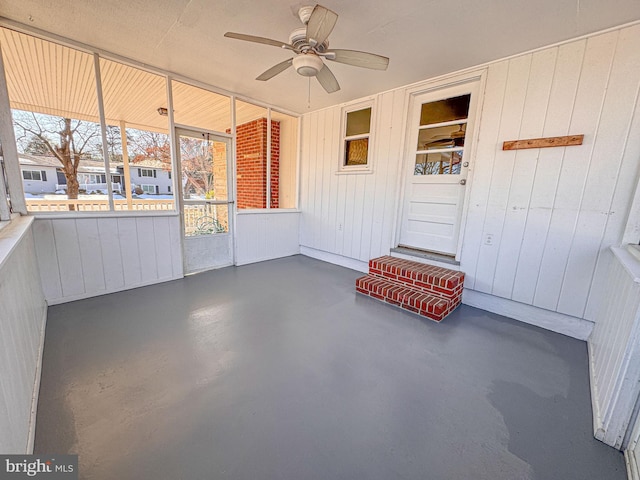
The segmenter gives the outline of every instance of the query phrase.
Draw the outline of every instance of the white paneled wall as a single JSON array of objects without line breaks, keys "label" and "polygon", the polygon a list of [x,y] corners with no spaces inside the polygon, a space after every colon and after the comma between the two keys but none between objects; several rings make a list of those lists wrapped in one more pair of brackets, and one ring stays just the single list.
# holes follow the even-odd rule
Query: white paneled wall
[{"label": "white paneled wall", "polygon": [[303,118],[302,160],[301,167],[301,225],[300,242],[303,246],[366,262],[372,257],[388,253],[391,246],[398,192],[398,178],[402,154],[402,139],[404,120],[404,90],[397,90],[379,95],[375,100],[376,120],[372,130],[371,148],[373,172],[368,174],[337,173],[340,163],[341,133],[341,108],[337,107],[307,114]]},{"label": "white paneled wall", "polygon": [[159,216],[105,217],[83,218],[40,218],[35,221],[34,230],[37,256],[45,296],[49,304],[56,304],[156,283],[182,277],[183,265],[179,216]]},{"label": "white paneled wall", "polygon": [[631,419],[631,415],[640,391],[640,261],[624,249],[615,247],[606,280],[608,284],[608,295],[598,311],[596,324],[589,340],[589,349],[591,364],[591,381],[595,437],[616,448],[621,448]]},{"label": "white paneled wall", "polygon": [[298,237],[300,212],[275,209],[271,212],[263,211],[254,213],[244,212],[237,215],[236,220],[237,238],[236,265],[242,265],[277,258],[298,254],[300,251]]},{"label": "white paneled wall", "polygon": [[20,454],[29,453],[32,448],[34,421],[31,408],[35,406],[34,398],[36,398],[46,316],[46,304],[40,284],[31,225],[33,218],[17,218],[8,226],[0,229],[0,452],[7,454]]},{"label": "white paneled wall", "polygon": [[[489,64],[485,69],[486,79],[475,154],[471,164],[460,267],[467,275],[466,286],[478,292],[578,318],[594,320],[611,257],[608,247],[621,241],[639,172],[640,146],[640,111],[637,107],[640,71],[640,24]],[[405,132],[409,87],[384,93],[375,97],[376,119],[373,129],[373,174],[337,175],[340,147],[340,106],[305,114],[303,122],[301,178],[301,247],[362,261],[386,253],[395,245],[394,229],[399,217],[400,179],[404,167]],[[583,146],[511,151],[502,151],[502,141],[569,134],[585,134]],[[484,240],[490,234],[494,239],[489,246]]]}]

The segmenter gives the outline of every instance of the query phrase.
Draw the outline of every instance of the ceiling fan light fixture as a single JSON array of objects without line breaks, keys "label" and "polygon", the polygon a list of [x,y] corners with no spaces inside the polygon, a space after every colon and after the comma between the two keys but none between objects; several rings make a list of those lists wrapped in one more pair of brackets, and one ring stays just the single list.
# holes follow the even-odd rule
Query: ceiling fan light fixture
[{"label": "ceiling fan light fixture", "polygon": [[297,56],[293,60],[293,65],[297,73],[303,76],[308,77],[312,77],[317,75],[324,65],[320,57],[314,54],[302,54]]}]

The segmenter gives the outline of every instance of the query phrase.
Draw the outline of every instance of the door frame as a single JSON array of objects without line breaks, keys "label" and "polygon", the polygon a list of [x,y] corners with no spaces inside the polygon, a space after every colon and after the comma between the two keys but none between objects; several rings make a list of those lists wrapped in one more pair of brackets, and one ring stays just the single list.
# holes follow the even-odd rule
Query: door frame
[{"label": "door frame", "polygon": [[[474,70],[464,74],[446,75],[406,90],[404,98],[402,144],[400,150],[400,167],[396,186],[399,193],[396,197],[395,218],[392,235],[392,244],[395,249],[399,244],[404,207],[407,193],[406,188],[409,165],[408,158],[416,153],[411,142],[413,126],[411,122],[415,107],[415,99],[421,95],[435,92],[462,85],[476,83],[477,97],[473,119],[472,131],[467,130],[467,136],[471,141],[468,159],[469,163],[458,234],[455,260],[459,262],[463,246],[462,241],[466,227],[470,195],[473,184],[475,161],[478,145],[478,141],[487,75],[487,67],[479,70]],[[469,114],[471,118],[471,105]]]},{"label": "door frame", "polygon": [[176,198],[176,206],[180,221],[181,250],[183,262],[183,274],[188,275],[209,270],[208,268],[192,272],[186,272],[187,263],[186,252],[187,239],[184,234],[185,226],[183,208],[185,204],[182,180],[182,167],[179,141],[180,135],[198,138],[192,134],[207,134],[214,140],[224,141],[227,145],[227,201],[208,202],[215,204],[228,205],[228,224],[229,232],[225,234],[218,234],[229,236],[230,262],[213,268],[235,265],[236,261],[236,234],[235,223],[236,213],[235,190],[235,144],[233,134],[228,134],[180,124],[174,124],[172,131],[175,148],[174,155],[175,160],[174,187]]}]

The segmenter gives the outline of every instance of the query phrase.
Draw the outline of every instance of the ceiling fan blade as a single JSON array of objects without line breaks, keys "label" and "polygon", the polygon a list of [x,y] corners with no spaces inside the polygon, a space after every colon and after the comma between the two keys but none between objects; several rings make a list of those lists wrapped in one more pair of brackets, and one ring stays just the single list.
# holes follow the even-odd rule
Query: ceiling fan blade
[{"label": "ceiling fan blade", "polygon": [[328,67],[325,64],[322,69],[317,73],[316,77],[318,81],[327,93],[333,93],[341,89],[337,80],[334,75]]},{"label": "ceiling fan blade", "polygon": [[334,12],[320,5],[316,5],[307,23],[306,39],[313,47],[317,44],[322,44],[328,37],[332,31],[338,19],[338,15]]},{"label": "ceiling fan blade", "polygon": [[326,59],[345,64],[371,69],[380,70],[386,70],[389,63],[389,58],[383,56],[370,53],[352,50],[335,49],[333,50],[328,50],[324,56]]},{"label": "ceiling fan blade", "polygon": [[292,65],[293,59],[289,59],[276,65],[267,70],[255,79],[257,80],[265,81],[270,79],[282,72]]},{"label": "ceiling fan blade", "polygon": [[257,43],[268,45],[276,46],[276,47],[289,49],[295,51],[294,47],[288,43],[262,37],[238,33],[230,32],[226,32],[224,35],[225,37]]}]

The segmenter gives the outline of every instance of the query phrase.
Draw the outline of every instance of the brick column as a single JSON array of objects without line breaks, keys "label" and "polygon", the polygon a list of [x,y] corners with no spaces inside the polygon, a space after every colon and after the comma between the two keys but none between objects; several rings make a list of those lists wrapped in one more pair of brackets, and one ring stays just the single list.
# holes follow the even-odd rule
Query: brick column
[{"label": "brick column", "polygon": [[[267,118],[261,118],[236,127],[236,158],[237,180],[237,204],[239,209],[254,208],[266,208],[267,182]],[[280,127],[279,122],[272,121],[271,162],[271,208],[277,208],[279,204],[279,173]]]}]

